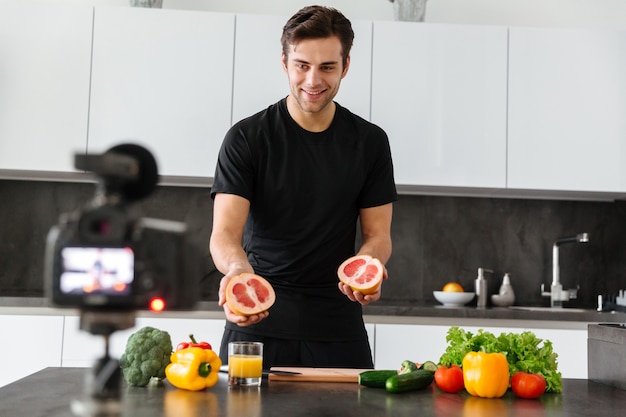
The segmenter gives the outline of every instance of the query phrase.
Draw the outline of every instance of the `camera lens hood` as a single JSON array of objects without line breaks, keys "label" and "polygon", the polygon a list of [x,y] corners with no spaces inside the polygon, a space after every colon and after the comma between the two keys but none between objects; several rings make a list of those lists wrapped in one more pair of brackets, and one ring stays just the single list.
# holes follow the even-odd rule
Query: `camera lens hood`
[{"label": "camera lens hood", "polygon": [[109,149],[106,153],[113,153],[125,155],[134,159],[138,166],[138,172],[134,181],[126,181],[117,187],[117,191],[121,193],[126,200],[131,201],[141,200],[151,194],[157,186],[159,179],[157,163],[152,153],[142,146],[134,144],[120,144]]}]

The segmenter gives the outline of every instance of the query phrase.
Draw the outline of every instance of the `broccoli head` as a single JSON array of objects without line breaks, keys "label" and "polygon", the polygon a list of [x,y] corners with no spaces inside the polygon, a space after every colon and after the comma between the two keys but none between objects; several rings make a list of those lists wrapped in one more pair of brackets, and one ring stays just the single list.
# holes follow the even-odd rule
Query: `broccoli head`
[{"label": "broccoli head", "polygon": [[131,335],[128,340],[126,346],[125,351],[120,358],[120,365],[126,382],[131,386],[147,386],[152,377],[163,379],[165,378],[165,368],[170,362],[170,358],[172,351],[172,343],[169,333],[152,327],[146,326]]}]

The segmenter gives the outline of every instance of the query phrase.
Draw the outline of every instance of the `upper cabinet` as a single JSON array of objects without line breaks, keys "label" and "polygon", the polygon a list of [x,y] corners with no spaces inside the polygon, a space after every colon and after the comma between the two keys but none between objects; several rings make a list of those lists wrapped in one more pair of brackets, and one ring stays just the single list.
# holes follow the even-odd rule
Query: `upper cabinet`
[{"label": "upper cabinet", "polygon": [[[233,100],[233,124],[240,120],[266,108],[289,94],[289,84],[287,76],[282,67],[281,60],[282,47],[280,40],[283,27],[289,17],[237,14],[236,19],[236,34]],[[352,21],[355,39],[351,54],[351,64],[347,75],[342,82],[340,90],[335,99],[339,103],[365,119],[369,119],[370,103],[371,55],[372,23],[368,21]]]},{"label": "upper cabinet", "polygon": [[286,75],[281,67],[281,47],[280,40],[282,28],[287,18],[275,16],[269,16],[238,14],[236,18],[236,38],[234,61],[233,108],[232,125],[242,119],[258,112],[289,94],[289,87]]},{"label": "upper cabinet", "polygon": [[93,59],[88,148],[89,152],[101,152],[118,143],[131,142],[146,146],[156,157],[160,174],[170,176],[213,177],[220,142],[230,125],[233,69],[234,33],[235,15],[231,14],[157,9],[95,7]]},{"label": "upper cabinet", "polygon": [[394,161],[396,183],[400,184],[442,186],[502,188],[506,187],[506,111],[507,73],[507,29],[498,27],[481,27],[454,25],[420,24],[401,22],[375,22],[373,31],[372,121],[382,127],[389,135]]},{"label": "upper cabinet", "polygon": [[23,4],[16,2],[0,3],[0,169],[74,172],[73,151],[84,151],[86,144],[93,9],[89,7],[69,6],[54,4]]},{"label": "upper cabinet", "polygon": [[626,32],[524,28],[511,28],[510,33],[508,166],[508,187],[526,189],[626,192]]},{"label": "upper cabinet", "polygon": [[364,21],[354,20],[352,23],[354,34],[354,39],[350,57],[350,64],[347,75],[343,79],[338,93],[335,99],[337,102],[354,113],[367,120],[371,120],[371,92],[372,62],[373,58],[372,53],[372,33],[373,27],[371,21]]},{"label": "upper cabinet", "polygon": [[[390,138],[397,184],[410,191],[445,194],[558,197],[564,195],[611,199],[626,194],[626,31],[523,28],[354,20],[355,37],[350,66],[335,101],[384,129]],[[14,1],[0,4],[0,177],[52,178],[74,173],[74,152],[100,153],[119,143],[131,142],[146,146],[156,157],[160,173],[172,184],[210,184],[224,134],[235,123],[289,95],[289,81],[281,65],[281,32],[288,17],[125,7],[89,7],[54,4],[24,4]]]}]

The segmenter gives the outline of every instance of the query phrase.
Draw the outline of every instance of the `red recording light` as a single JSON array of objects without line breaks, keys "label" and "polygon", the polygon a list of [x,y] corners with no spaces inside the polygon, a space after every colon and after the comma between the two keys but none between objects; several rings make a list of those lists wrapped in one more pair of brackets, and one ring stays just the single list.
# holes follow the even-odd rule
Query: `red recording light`
[{"label": "red recording light", "polygon": [[164,310],[165,308],[165,303],[164,299],[159,297],[154,297],[156,298],[151,299],[149,305],[149,307],[152,312],[160,312]]}]

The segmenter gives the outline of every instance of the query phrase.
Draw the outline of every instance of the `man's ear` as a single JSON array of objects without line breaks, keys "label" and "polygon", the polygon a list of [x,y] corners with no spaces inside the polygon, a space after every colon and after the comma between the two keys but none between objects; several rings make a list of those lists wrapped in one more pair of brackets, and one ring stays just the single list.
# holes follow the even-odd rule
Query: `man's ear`
[{"label": "man's ear", "polygon": [[287,72],[287,57],[284,52],[283,50],[281,53],[281,63],[284,71]]},{"label": "man's ear", "polygon": [[347,75],[350,64],[350,54],[346,59],[346,63],[344,69],[343,67],[342,77],[341,77],[342,79]]}]

